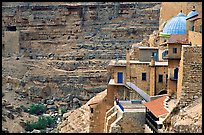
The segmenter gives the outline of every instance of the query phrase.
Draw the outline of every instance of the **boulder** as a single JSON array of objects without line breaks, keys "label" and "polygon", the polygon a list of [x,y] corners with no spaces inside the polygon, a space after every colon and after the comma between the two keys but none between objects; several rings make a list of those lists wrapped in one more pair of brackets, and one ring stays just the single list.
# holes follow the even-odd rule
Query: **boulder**
[{"label": "boulder", "polygon": [[11,111],[15,111],[14,108],[14,106],[10,104],[8,105],[6,105],[5,108]]},{"label": "boulder", "polygon": [[56,111],[58,110],[56,105],[47,105],[47,110]]},{"label": "boulder", "polygon": [[11,119],[14,119],[14,115],[9,111],[7,111],[7,117]]},{"label": "boulder", "polygon": [[73,103],[79,103],[81,101],[77,98],[73,98]]},{"label": "boulder", "polygon": [[19,124],[21,127],[25,128],[26,123],[24,121],[20,121]]},{"label": "boulder", "polygon": [[17,107],[15,108],[16,112],[20,113],[24,110],[20,107]]},{"label": "boulder", "polygon": [[51,105],[53,105],[54,104],[54,100],[48,100],[47,99],[46,104]]},{"label": "boulder", "polygon": [[34,129],[31,133],[40,133],[40,130],[38,130]]},{"label": "boulder", "polygon": [[6,89],[10,91],[14,89],[13,88],[12,84],[8,83],[7,82]]}]

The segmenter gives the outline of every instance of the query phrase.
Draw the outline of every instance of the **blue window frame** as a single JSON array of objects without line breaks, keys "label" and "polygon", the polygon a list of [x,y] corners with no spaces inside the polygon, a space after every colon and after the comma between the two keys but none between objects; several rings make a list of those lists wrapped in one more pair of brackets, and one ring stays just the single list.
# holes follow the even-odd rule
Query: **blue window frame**
[{"label": "blue window frame", "polygon": [[117,83],[123,83],[123,73],[122,72],[118,72],[118,76],[117,79],[118,79]]}]

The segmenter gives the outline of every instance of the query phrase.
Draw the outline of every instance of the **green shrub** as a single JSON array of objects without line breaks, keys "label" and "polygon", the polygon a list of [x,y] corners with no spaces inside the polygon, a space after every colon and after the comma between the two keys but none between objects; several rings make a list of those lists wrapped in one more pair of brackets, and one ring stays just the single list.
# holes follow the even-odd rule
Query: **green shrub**
[{"label": "green shrub", "polygon": [[32,114],[40,115],[46,112],[46,106],[42,104],[32,104],[29,108],[29,113]]},{"label": "green shrub", "polygon": [[47,125],[48,125],[47,118],[43,116],[39,117],[39,118],[37,122],[36,121],[35,129],[41,130],[42,129],[46,129]]},{"label": "green shrub", "polygon": [[46,127],[50,127],[54,126],[55,122],[55,121],[52,117],[48,116],[49,117],[41,116],[37,119],[39,120],[35,122],[31,121],[30,123],[30,121],[26,122],[25,126],[25,130],[27,131],[31,131],[35,129],[39,130],[43,130],[42,131],[46,129]]},{"label": "green shrub", "polygon": [[28,121],[25,123],[25,130],[28,131],[33,131],[35,127],[35,122],[31,121],[32,122]]},{"label": "green shrub", "polygon": [[41,131],[40,129],[40,133],[46,133],[46,130],[42,129]]},{"label": "green shrub", "polygon": [[55,123],[55,119],[49,116],[45,118],[47,118],[47,127],[53,127]]},{"label": "green shrub", "polygon": [[67,112],[67,109],[63,107],[62,106],[61,111],[62,115]]}]

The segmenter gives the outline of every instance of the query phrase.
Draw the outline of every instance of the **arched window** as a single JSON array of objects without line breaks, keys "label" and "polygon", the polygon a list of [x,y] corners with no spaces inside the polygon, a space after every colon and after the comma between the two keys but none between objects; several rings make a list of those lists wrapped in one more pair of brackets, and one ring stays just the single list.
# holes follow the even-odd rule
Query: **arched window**
[{"label": "arched window", "polygon": [[162,59],[164,59],[164,57],[168,54],[168,50],[165,50],[162,54]]}]

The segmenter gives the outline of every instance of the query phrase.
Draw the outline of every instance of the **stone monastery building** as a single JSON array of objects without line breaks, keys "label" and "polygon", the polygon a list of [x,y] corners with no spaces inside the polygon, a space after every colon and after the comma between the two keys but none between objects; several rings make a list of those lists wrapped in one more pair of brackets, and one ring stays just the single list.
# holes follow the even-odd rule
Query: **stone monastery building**
[{"label": "stone monastery building", "polygon": [[[163,29],[159,34],[160,39],[160,43],[158,47],[152,46],[145,47],[143,46],[134,46],[126,51],[126,60],[112,60],[108,67],[108,72],[109,74],[107,88],[107,98],[104,100],[90,105],[90,107],[95,116],[105,117],[103,132],[134,132],[151,133],[168,132],[171,122],[167,121],[170,116],[174,115],[176,108],[182,108],[188,105],[188,104],[202,96],[201,76],[202,70],[202,53],[201,49],[202,41],[202,14],[197,12],[193,7],[192,11],[186,15],[182,11],[167,21]],[[105,104],[110,108],[101,116],[99,109],[104,108]],[[116,98],[120,100],[116,102]]]}]

